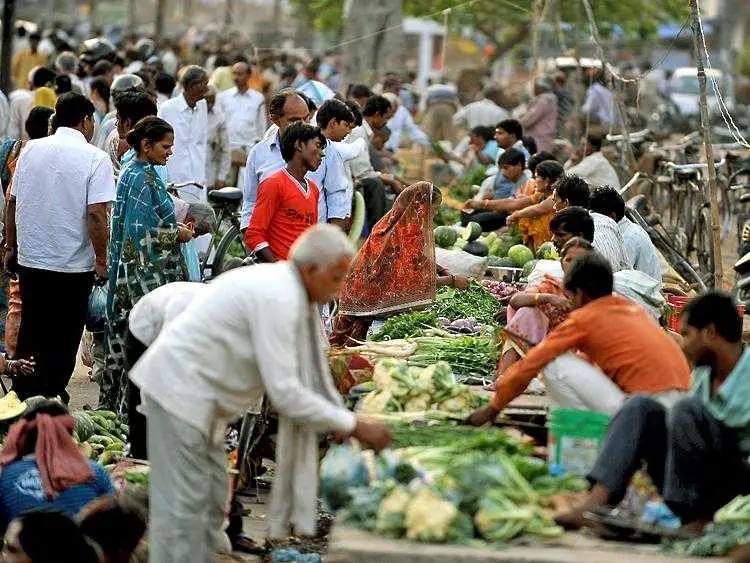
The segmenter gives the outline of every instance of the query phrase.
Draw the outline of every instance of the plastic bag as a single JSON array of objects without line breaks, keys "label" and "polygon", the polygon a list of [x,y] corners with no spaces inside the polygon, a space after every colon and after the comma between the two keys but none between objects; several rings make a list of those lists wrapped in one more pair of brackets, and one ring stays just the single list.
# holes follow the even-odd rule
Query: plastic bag
[{"label": "plastic bag", "polygon": [[88,309],[85,328],[90,332],[101,332],[105,330],[107,295],[108,293],[106,285],[95,285],[90,294],[88,302]]},{"label": "plastic bag", "polygon": [[436,262],[442,267],[448,270],[451,274],[459,276],[468,277],[479,278],[483,277],[487,267],[488,257],[478,257],[459,250],[449,250],[436,248]]}]

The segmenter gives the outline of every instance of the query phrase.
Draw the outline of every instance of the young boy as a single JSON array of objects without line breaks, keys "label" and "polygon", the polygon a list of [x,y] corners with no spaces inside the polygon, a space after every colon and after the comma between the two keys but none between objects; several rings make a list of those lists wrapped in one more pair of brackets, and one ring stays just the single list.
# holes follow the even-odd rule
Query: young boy
[{"label": "young boy", "polygon": [[503,152],[498,159],[498,164],[499,170],[495,178],[493,185],[493,193],[489,194],[484,194],[484,199],[504,199],[514,196],[519,189],[531,178],[526,171],[526,156],[518,149],[512,148]]},{"label": "young boy", "polygon": [[503,152],[512,148],[520,150],[524,155],[527,160],[530,156],[523,144],[523,128],[519,121],[514,119],[507,119],[498,123],[495,129],[495,139],[499,149],[498,156],[502,154]]},{"label": "young boy", "polygon": [[319,189],[315,182],[306,178],[306,174],[318,168],[322,160],[322,153],[327,141],[320,129],[302,122],[291,124],[282,135],[280,141],[281,154],[287,164],[284,168],[265,179],[259,186],[255,208],[244,239],[247,248],[255,253],[256,257],[263,262],[275,262],[279,260],[286,260],[289,250],[298,237],[309,227],[318,222]]},{"label": "young boy", "polygon": [[350,214],[353,191],[342,157],[336,146],[354,129],[356,119],[354,114],[346,104],[336,99],[331,99],[323,103],[317,112],[316,121],[326,139],[334,142],[328,142],[326,146],[325,155],[320,166],[310,174],[310,178],[319,186],[321,191],[319,200],[318,215],[318,222],[328,222],[340,226],[344,226]]}]

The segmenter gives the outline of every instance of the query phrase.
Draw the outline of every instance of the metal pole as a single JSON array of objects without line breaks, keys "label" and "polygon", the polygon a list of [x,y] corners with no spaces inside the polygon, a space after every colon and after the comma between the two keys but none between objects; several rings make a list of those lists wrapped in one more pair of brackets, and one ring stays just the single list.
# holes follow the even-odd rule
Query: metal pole
[{"label": "metal pole", "polygon": [[[15,0],[5,0],[3,7],[2,18],[2,38],[1,42],[2,56],[0,59],[0,89],[7,94],[11,87],[11,62],[13,54],[12,49],[12,40],[14,28],[15,16]],[[24,88],[27,85],[17,85]]]},{"label": "metal pole", "polygon": [[707,80],[705,68],[704,52],[701,37],[701,26],[697,0],[689,0],[692,14],[692,20],[691,24],[696,55],[696,62],[699,87],[700,131],[706,156],[708,175],[710,209],[711,213],[714,256],[714,271],[715,287],[721,290],[723,281],[723,270],[721,244],[721,236],[718,205],[719,197],[716,172],[713,154],[710,125],[707,102]]},{"label": "metal pole", "polygon": [[166,4],[166,0],[156,0],[156,7],[155,30],[155,36],[159,38],[163,37],[164,27],[164,20]]}]

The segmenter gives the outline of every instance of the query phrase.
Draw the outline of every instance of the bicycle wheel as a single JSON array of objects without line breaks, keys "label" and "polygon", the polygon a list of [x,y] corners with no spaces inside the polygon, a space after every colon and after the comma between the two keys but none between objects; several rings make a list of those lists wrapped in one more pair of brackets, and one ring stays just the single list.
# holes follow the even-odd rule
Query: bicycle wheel
[{"label": "bicycle wheel", "polygon": [[715,261],[713,243],[713,235],[711,213],[709,207],[705,206],[701,208],[698,216],[696,228],[696,252],[698,260],[698,266],[701,274],[709,287],[713,287],[715,282]]},{"label": "bicycle wheel", "polygon": [[212,277],[216,277],[226,269],[226,266],[235,262],[244,260],[249,254],[245,248],[241,231],[236,225],[232,225],[223,235],[218,245],[213,259],[212,268]]}]

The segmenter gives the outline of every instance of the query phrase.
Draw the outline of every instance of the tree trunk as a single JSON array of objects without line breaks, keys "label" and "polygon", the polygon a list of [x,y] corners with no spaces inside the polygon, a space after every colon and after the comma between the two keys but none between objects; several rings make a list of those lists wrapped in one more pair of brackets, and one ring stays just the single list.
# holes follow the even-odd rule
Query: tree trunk
[{"label": "tree trunk", "polygon": [[15,16],[15,0],[5,0],[2,13],[2,21],[6,24],[2,26],[2,42],[1,40],[2,55],[0,59],[0,89],[6,93],[10,91],[11,82],[11,63],[13,54],[12,49],[12,40],[14,28]]},{"label": "tree trunk", "polygon": [[401,25],[403,18],[403,0],[371,0],[365,1],[353,0],[350,5],[345,21],[342,50],[343,58],[343,73],[342,88],[354,83],[374,84],[386,71],[404,69],[404,40]]},{"label": "tree trunk", "polygon": [[712,224],[714,263],[714,287],[721,290],[723,281],[723,271],[721,241],[721,228],[718,209],[719,189],[717,183],[716,171],[713,156],[713,149],[711,139],[711,132],[707,101],[707,79],[705,71],[705,56],[703,42],[700,37],[700,19],[698,11],[697,0],[689,0],[692,13],[692,29],[696,59],[697,73],[699,88],[700,130],[705,150],[708,175],[709,198]]},{"label": "tree trunk", "polygon": [[137,25],[136,7],[136,0],[128,0],[128,17],[129,29],[134,33]]},{"label": "tree trunk", "polygon": [[164,25],[166,5],[166,0],[156,0],[156,6],[155,29],[155,36],[158,38],[162,37],[164,32]]}]

